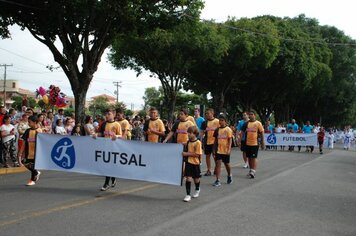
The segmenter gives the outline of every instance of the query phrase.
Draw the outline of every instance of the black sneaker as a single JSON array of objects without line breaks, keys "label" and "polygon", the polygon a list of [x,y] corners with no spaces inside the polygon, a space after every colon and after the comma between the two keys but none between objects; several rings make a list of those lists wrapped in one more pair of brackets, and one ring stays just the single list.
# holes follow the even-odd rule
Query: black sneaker
[{"label": "black sneaker", "polygon": [[104,185],[101,189],[101,191],[106,191],[111,187],[108,185]]},{"label": "black sneaker", "polygon": [[228,176],[227,179],[227,184],[229,184],[233,183],[233,181],[232,176]]},{"label": "black sneaker", "polygon": [[111,187],[114,188],[115,187],[117,182],[116,179],[112,181]]},{"label": "black sneaker", "polygon": [[249,174],[250,179],[254,179],[255,177],[255,173],[251,171]]}]

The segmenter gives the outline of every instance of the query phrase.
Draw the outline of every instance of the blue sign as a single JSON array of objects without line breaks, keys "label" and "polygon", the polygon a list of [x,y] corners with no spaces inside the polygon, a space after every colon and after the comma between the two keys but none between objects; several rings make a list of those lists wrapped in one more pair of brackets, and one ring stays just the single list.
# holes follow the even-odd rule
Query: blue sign
[{"label": "blue sign", "polygon": [[267,142],[270,144],[276,144],[277,139],[276,138],[275,134],[271,133],[273,134],[270,134],[267,138]]},{"label": "blue sign", "polygon": [[75,154],[75,150],[72,142],[68,137],[60,139],[57,143],[56,143],[52,149],[51,154],[52,161],[58,166],[65,169],[72,169],[75,165],[75,159],[76,161]]}]

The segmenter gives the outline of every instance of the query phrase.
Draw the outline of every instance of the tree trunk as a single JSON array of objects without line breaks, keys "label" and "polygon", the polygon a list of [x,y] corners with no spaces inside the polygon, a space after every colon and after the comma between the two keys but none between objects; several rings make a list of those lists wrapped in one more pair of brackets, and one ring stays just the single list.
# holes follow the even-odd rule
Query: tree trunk
[{"label": "tree trunk", "polygon": [[173,122],[175,121],[174,112],[175,112],[176,102],[176,94],[170,94],[168,98],[169,104],[167,117],[168,121]]},{"label": "tree trunk", "polygon": [[[71,83],[72,90],[74,95],[75,103],[75,123],[78,124],[84,125],[86,113],[85,115],[85,109],[86,97],[89,86],[93,76],[89,74],[85,76],[80,74],[81,78],[76,78],[73,80],[77,81],[81,81],[80,85],[79,86],[75,86],[76,83]],[[72,79],[74,78],[70,78],[70,82]]]}]

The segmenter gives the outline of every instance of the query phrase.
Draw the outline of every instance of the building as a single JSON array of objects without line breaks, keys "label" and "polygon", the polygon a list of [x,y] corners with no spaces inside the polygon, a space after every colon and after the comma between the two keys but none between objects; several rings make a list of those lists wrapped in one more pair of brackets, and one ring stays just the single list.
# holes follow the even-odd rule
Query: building
[{"label": "building", "polygon": [[94,101],[99,98],[104,98],[106,99],[108,104],[111,105],[116,105],[116,98],[112,96],[106,94],[102,94],[100,95],[96,95],[98,96],[91,97],[91,99],[88,104],[88,106]]},{"label": "building", "polygon": [[[3,102],[5,100],[5,107],[9,109],[14,101],[11,98],[15,96],[23,97],[25,96],[30,97],[35,99],[35,92],[33,92],[29,90],[23,89],[19,87],[19,81],[17,80],[6,80],[6,83],[4,87],[4,80],[0,80],[0,98]],[[3,105],[4,103],[3,104],[0,105]]]}]

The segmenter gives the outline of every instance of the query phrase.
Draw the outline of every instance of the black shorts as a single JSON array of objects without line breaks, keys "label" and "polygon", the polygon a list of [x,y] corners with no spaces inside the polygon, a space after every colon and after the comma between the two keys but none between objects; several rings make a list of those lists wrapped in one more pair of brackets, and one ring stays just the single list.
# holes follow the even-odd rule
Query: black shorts
[{"label": "black shorts", "polygon": [[200,178],[201,176],[200,165],[196,165],[186,162],[185,165],[184,175],[185,177]]},{"label": "black shorts", "polygon": [[246,157],[249,158],[257,158],[258,154],[258,152],[259,146],[249,146],[247,145],[245,146],[246,150]]},{"label": "black shorts", "polygon": [[216,157],[216,161],[218,160],[222,160],[222,162],[227,164],[230,163],[230,155],[222,154],[218,154],[217,152]]},{"label": "black shorts", "polygon": [[246,152],[246,142],[245,141],[241,141],[241,144],[240,149],[242,152]]},{"label": "black shorts", "polygon": [[213,150],[213,144],[209,145],[205,144],[207,145],[204,145],[204,151],[206,155],[208,155],[212,154]]}]

